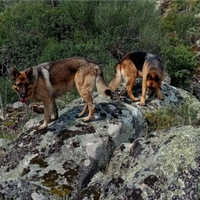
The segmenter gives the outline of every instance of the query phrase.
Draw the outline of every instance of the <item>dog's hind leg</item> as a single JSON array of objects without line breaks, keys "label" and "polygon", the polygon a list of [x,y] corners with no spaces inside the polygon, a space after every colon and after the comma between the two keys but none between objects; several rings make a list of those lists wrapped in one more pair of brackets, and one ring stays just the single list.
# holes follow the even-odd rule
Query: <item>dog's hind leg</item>
[{"label": "dog's hind leg", "polygon": [[128,59],[129,60],[124,60],[122,64],[122,68],[121,73],[122,71],[122,76],[124,80],[126,83],[126,89],[127,93],[132,100],[134,101],[138,101],[140,99],[135,97],[134,96],[132,92],[132,89],[135,84],[136,86],[137,70],[135,66],[132,62],[132,61]]},{"label": "dog's hind leg", "polygon": [[134,97],[133,92],[132,94],[132,89],[135,84],[135,79],[134,82],[132,78],[131,80],[128,80],[126,88],[127,93],[132,100],[135,101],[139,101],[139,98]]},{"label": "dog's hind leg", "polygon": [[124,79],[127,83],[126,85],[126,89],[127,93],[132,100],[135,101],[139,101],[139,98],[134,97],[133,93],[132,92],[133,86],[136,85],[137,72],[136,70],[132,70],[131,74],[127,74],[131,72],[125,71],[124,72],[124,76],[123,74]]},{"label": "dog's hind leg", "polygon": [[88,116],[83,118],[82,120],[86,122],[91,120],[94,116],[95,110],[95,104],[94,106],[93,102],[88,102],[87,105],[89,112]]},{"label": "dog's hind leg", "polygon": [[93,118],[95,111],[95,105],[93,103],[92,92],[90,88],[89,86],[89,88],[85,87],[84,87],[80,89],[78,89],[78,90],[81,96],[84,100],[84,108],[82,112],[78,115],[80,117],[84,115],[88,110],[89,112],[88,116],[83,118],[82,120],[86,122],[91,120]]},{"label": "dog's hind leg", "polygon": [[79,115],[78,113],[77,117],[82,117],[87,111],[88,113],[88,106],[84,101],[84,106],[83,110]]},{"label": "dog's hind leg", "polygon": [[89,111],[89,112],[88,116],[83,118],[82,120],[86,122],[91,120],[93,118],[95,111],[95,105],[93,104],[92,93],[89,91],[86,92],[86,93],[79,90],[79,92],[81,96],[84,99],[85,103],[84,101],[84,106],[83,110],[78,116],[78,117],[82,117],[85,113]]},{"label": "dog's hind leg", "polygon": [[91,70],[93,70],[91,67],[90,71],[84,73],[80,72],[77,72],[75,76],[75,80],[77,89],[78,90],[81,97],[83,98],[84,102],[84,108],[82,112],[78,115],[80,117],[84,115],[88,110],[89,112],[88,116],[83,118],[83,121],[89,121],[93,118],[95,111],[95,106],[93,103],[92,92],[95,85],[96,77],[96,72]]}]

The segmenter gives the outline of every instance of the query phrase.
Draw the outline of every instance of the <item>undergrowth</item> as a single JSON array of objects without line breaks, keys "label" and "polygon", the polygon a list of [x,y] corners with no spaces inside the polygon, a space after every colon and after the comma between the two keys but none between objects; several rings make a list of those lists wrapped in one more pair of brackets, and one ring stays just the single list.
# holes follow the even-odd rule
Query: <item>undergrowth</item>
[{"label": "undergrowth", "polygon": [[9,114],[7,115],[9,115],[5,120],[0,122],[0,138],[7,139],[11,141],[13,141],[22,133],[24,125],[25,125],[27,121],[28,121],[32,118],[36,117],[38,115],[32,111],[28,106],[24,106],[23,111],[24,112],[15,111]]},{"label": "undergrowth", "polygon": [[156,131],[167,128],[175,126],[192,125],[197,119],[198,110],[196,106],[192,104],[192,102],[191,98],[187,98],[181,105],[176,105],[170,106],[160,109],[159,109],[156,111],[149,112],[145,113],[149,126],[149,132]]}]

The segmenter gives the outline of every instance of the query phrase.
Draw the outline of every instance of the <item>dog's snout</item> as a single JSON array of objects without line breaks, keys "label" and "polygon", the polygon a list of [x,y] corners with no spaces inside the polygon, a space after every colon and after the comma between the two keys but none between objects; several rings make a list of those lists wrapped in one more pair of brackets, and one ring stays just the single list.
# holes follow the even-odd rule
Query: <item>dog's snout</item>
[{"label": "dog's snout", "polygon": [[21,93],[20,97],[22,98],[26,98],[26,94],[25,93]]}]

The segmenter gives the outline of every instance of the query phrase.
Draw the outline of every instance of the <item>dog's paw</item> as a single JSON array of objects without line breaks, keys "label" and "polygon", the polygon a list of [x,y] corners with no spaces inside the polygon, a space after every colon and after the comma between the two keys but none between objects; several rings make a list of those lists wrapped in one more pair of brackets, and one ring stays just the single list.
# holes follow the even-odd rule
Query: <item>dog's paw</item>
[{"label": "dog's paw", "polygon": [[139,105],[144,106],[145,106],[145,101],[140,101]]},{"label": "dog's paw", "polygon": [[84,116],[79,114],[74,117],[78,118],[82,118],[80,117]]},{"label": "dog's paw", "polygon": [[43,124],[39,126],[38,129],[38,130],[42,130],[46,128],[48,126],[45,124]]},{"label": "dog's paw", "polygon": [[88,122],[92,119],[89,117],[85,117],[81,119],[83,120],[82,121],[84,122]]},{"label": "dog's paw", "polygon": [[50,121],[54,121],[58,119],[58,116],[54,114],[52,115],[51,116]]},{"label": "dog's paw", "polygon": [[158,96],[157,94],[157,98],[161,100],[165,99],[164,98],[163,94],[159,94]]},{"label": "dog's paw", "polygon": [[139,98],[134,98],[133,101],[139,101],[141,99]]}]

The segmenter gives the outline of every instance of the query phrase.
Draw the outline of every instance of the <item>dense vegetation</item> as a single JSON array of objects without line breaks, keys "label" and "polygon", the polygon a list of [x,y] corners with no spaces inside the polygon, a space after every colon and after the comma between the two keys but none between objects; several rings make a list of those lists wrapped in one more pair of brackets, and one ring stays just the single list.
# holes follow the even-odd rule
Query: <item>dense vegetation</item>
[{"label": "dense vegetation", "polygon": [[[43,62],[51,61],[73,56],[84,56],[97,62],[103,69],[106,82],[109,82],[114,73],[114,69],[118,59],[125,53],[138,49],[143,49],[158,55],[163,59],[166,69],[172,77],[172,84],[179,87],[185,87],[194,71],[196,66],[196,61],[195,52],[191,50],[195,44],[199,37],[199,18],[195,17],[195,13],[199,13],[200,9],[200,3],[197,1],[174,1],[169,5],[167,14],[156,8],[155,2],[149,1],[55,1],[0,1],[0,66],[4,67],[5,63],[9,66],[17,66],[20,70],[32,65],[36,65]],[[1,84],[0,93],[3,99],[4,104],[15,100],[16,96],[8,89],[5,93],[5,87],[2,87],[3,84],[7,86],[4,79],[0,79]]]}]

